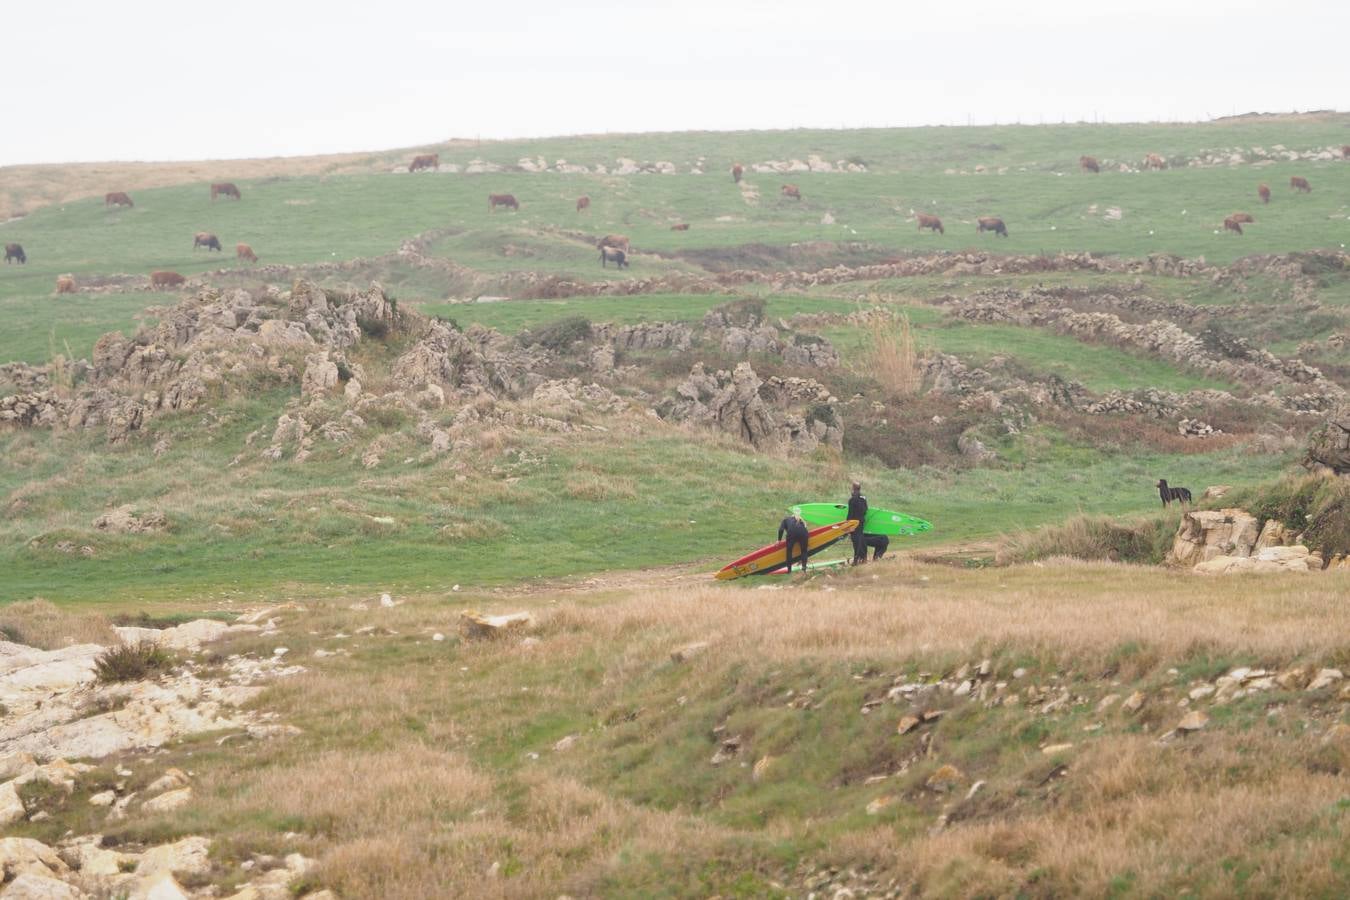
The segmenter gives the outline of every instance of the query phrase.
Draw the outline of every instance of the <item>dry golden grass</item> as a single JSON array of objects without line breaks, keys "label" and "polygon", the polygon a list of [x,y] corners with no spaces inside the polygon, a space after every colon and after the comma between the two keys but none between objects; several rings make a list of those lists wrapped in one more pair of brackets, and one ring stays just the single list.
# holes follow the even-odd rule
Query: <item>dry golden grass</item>
[{"label": "dry golden grass", "polygon": [[31,646],[49,650],[77,644],[114,645],[120,643],[109,622],[103,615],[86,611],[68,611],[42,599],[16,602],[0,608],[0,639],[11,640]]},{"label": "dry golden grass", "polygon": [[918,393],[922,385],[922,374],[919,364],[919,359],[909,319],[905,314],[888,315],[876,310],[863,318],[863,350],[859,360],[863,366],[862,372],[879,382],[885,390],[896,396],[911,396]]},{"label": "dry golden grass", "polygon": [[1150,567],[1056,559],[1044,564],[966,572],[897,559],[776,591],[726,590],[711,586],[692,590],[652,591],[629,597],[617,608],[607,605],[562,607],[551,620],[552,627],[623,641],[638,627],[677,639],[715,639],[722,653],[777,662],[812,656],[834,659],[887,658],[951,653],[968,655],[978,648],[1012,644],[1041,651],[1068,664],[1091,661],[1122,644],[1135,643],[1165,657],[1184,654],[1198,647],[1251,654],[1260,659],[1286,659],[1343,652],[1350,629],[1350,575],[1339,572],[1301,578],[1263,577],[1212,579]]},{"label": "dry golden grass", "polygon": [[[218,873],[249,853],[303,851],[322,862],[312,881],[347,897],[728,895],[760,896],[774,879],[798,893],[789,845],[818,865],[862,866],[925,896],[1101,896],[1124,889],[1142,895],[1222,896],[1239,884],[1255,895],[1333,895],[1345,885],[1343,840],[1350,744],[1325,740],[1336,708],[1302,708],[1287,700],[1249,726],[1225,728],[1218,711],[1209,730],[1163,745],[1155,738],[1183,714],[1157,687],[1167,667],[1214,659],[1272,667],[1343,662],[1348,654],[1350,575],[1268,576],[1214,580],[1128,565],[1061,561],[974,572],[897,560],[765,589],[713,585],[687,573],[629,573],[590,590],[468,596],[462,601],[496,612],[530,609],[541,619],[533,646],[512,640],[460,643],[453,638],[458,608],[440,594],[406,598],[394,609],[349,610],[349,602],[307,601],[305,613],[283,614],[284,643],[311,672],[277,682],[256,704],[303,728],[301,736],[156,761],[191,766],[198,773],[193,805],[160,818],[123,825],[123,835],[205,832],[219,839]],[[1128,691],[1137,678],[1155,697],[1139,718],[1106,712],[1104,732],[1074,729],[1066,776],[1042,780],[1053,761],[1031,743],[1009,750],[992,730],[1047,720],[1018,706],[989,721],[953,712],[933,733],[931,766],[956,754],[985,789],[965,800],[966,785],[940,798],[898,777],[876,786],[822,785],[846,804],[823,817],[780,805],[792,774],[759,783],[769,815],[733,825],[723,818],[717,792],[662,808],[620,788],[672,744],[700,732],[680,766],[746,789],[749,768],[709,766],[705,730],[727,713],[720,688],[792,670],[808,683],[918,665],[939,672],[981,655],[1038,661],[1040,680],[1054,671],[1088,694]],[[873,819],[858,812],[875,795],[899,792],[901,815]],[[269,654],[278,638],[243,637],[221,651]],[[712,643],[706,652],[676,667],[670,650],[697,639]],[[832,753],[830,727],[796,738],[822,744],[796,762]],[[611,732],[612,713],[638,707],[643,713],[631,731]],[[579,734],[579,745],[564,753],[550,749],[561,733]],[[682,720],[684,695],[707,711]],[[1125,644],[1135,651],[1119,666],[1105,661]],[[339,656],[312,658],[316,647],[343,649]],[[852,701],[836,715],[860,719]]]}]

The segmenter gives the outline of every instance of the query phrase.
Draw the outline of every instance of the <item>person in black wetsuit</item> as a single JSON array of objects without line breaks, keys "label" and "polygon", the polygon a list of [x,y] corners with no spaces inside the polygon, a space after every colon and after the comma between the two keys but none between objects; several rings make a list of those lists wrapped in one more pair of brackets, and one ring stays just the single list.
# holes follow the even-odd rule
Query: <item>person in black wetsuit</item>
[{"label": "person in black wetsuit", "polygon": [[809,532],[803,520],[799,516],[791,515],[783,519],[778,530],[778,540],[783,540],[786,534],[786,554],[787,570],[790,575],[794,561],[794,550],[799,547],[802,572],[807,571]]},{"label": "person in black wetsuit", "polygon": [[867,546],[863,530],[868,508],[867,500],[861,493],[861,484],[853,481],[851,495],[848,502],[846,519],[859,522],[857,526],[850,536],[854,551],[854,564],[866,563],[867,559]]}]

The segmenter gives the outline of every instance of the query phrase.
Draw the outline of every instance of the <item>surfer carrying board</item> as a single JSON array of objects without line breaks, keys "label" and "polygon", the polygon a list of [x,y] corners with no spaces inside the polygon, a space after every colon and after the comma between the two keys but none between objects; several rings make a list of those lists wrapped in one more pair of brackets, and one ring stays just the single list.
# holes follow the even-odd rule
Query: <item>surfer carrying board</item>
[{"label": "surfer carrying board", "polygon": [[866,499],[861,493],[861,484],[856,481],[852,483],[851,495],[848,502],[846,519],[856,521],[858,525],[850,536],[854,551],[854,564],[866,563],[867,559],[867,546],[864,536],[863,529],[868,510],[868,504]]},{"label": "surfer carrying board", "polygon": [[778,531],[778,540],[783,540],[786,534],[786,566],[790,575],[794,559],[794,548],[800,548],[800,559],[802,571],[807,571],[809,531],[805,523],[801,517],[794,514],[784,518],[780,524]]}]

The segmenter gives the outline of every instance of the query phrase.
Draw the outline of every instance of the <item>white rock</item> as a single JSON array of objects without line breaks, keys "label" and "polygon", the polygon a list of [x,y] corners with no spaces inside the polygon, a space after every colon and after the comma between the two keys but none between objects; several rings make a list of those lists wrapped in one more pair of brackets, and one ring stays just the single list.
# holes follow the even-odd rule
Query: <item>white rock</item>
[{"label": "white rock", "polygon": [[19,876],[0,892],[0,900],[84,900],[85,894],[63,881],[47,876],[31,873],[24,873]]},{"label": "white rock", "polygon": [[1332,685],[1342,680],[1345,677],[1340,669],[1325,668],[1320,670],[1308,686],[1306,690],[1311,691],[1315,691],[1323,689]]},{"label": "white rock", "polygon": [[142,856],[136,870],[137,875],[150,875],[162,873],[169,873],[182,876],[204,875],[210,871],[209,851],[210,843],[209,839],[199,836],[191,836],[170,844],[157,846],[149,849]]},{"label": "white rock", "polygon": [[89,804],[98,807],[109,807],[116,801],[116,792],[112,790],[106,790],[92,795],[88,799]]},{"label": "white rock", "polygon": [[127,900],[189,900],[189,896],[169,872],[161,872],[144,878],[138,879],[127,896]]},{"label": "white rock", "polygon": [[7,837],[0,839],[0,880],[27,872],[43,876],[62,875],[68,873],[68,867],[53,849],[38,841],[30,838]]},{"label": "white rock", "polygon": [[390,594],[386,593],[383,593],[380,598],[380,603],[382,607],[389,608],[395,606],[395,603]]},{"label": "white rock", "polygon": [[171,811],[179,808],[190,802],[192,794],[192,787],[185,787],[166,792],[146,801],[142,805],[142,810],[148,813],[161,813]]},{"label": "white rock", "polygon": [[445,640],[445,634],[438,632],[433,634],[432,640],[436,642],[441,642]]},{"label": "white rock", "polygon": [[175,767],[167,770],[158,778],[152,782],[145,788],[145,792],[152,795],[186,786],[190,780],[186,773]]},{"label": "white rock", "polygon": [[0,785],[0,828],[8,826],[23,819],[26,815],[26,810],[18,794],[13,780]]}]

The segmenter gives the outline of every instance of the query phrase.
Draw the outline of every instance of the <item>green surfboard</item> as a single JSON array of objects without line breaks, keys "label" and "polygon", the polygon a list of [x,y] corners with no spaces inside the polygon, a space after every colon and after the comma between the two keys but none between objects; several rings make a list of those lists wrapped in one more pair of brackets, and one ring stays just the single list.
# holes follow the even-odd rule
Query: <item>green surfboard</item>
[{"label": "green surfboard", "polygon": [[[870,507],[863,528],[864,533],[884,535],[913,535],[932,530],[932,525],[928,521],[909,515],[875,507]],[[808,525],[815,526],[828,524],[843,520],[847,513],[847,505],[840,503],[808,503],[790,507],[790,512],[801,517]]]}]

